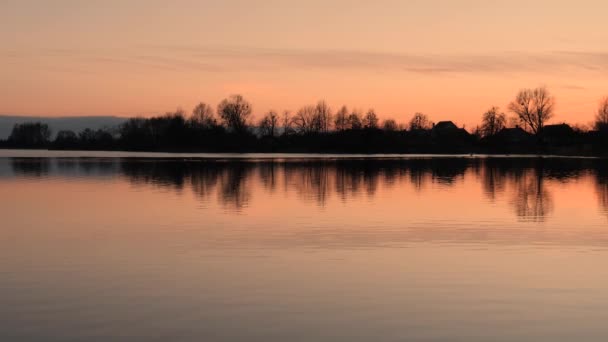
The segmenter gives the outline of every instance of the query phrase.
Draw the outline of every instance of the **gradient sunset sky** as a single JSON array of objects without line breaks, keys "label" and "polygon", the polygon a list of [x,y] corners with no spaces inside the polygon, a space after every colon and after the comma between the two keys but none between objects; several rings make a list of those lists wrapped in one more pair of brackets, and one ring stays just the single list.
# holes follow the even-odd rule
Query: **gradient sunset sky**
[{"label": "gradient sunset sky", "polygon": [[344,104],[364,111],[373,107],[381,117],[406,121],[417,111],[426,113],[435,121],[450,119],[469,128],[478,124],[482,113],[491,106],[506,107],[519,89],[546,85],[557,98],[555,122],[588,123],[592,121],[600,99],[608,94],[608,0],[514,0],[510,1],[444,0],[324,0],[295,1],[283,0],[164,1],[150,0],[70,1],[63,0],[2,0],[0,6],[0,114],[59,116],[90,115],[146,116],[182,108],[189,110],[201,101],[216,105],[223,97],[239,92],[253,103],[256,117],[268,109],[296,111],[299,107],[324,99],[335,109]]}]

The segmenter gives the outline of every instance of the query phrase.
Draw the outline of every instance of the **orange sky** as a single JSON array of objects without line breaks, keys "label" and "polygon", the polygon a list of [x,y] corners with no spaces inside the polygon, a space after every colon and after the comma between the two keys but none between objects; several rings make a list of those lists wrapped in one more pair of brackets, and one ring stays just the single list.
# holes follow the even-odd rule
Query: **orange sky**
[{"label": "orange sky", "polygon": [[125,116],[158,114],[180,107],[190,110],[199,100],[214,104],[232,93],[241,93],[253,103],[257,116],[269,109],[296,110],[301,106],[325,99],[335,108],[345,104],[364,111],[373,106],[381,117],[406,121],[417,111],[425,112],[435,121],[451,119],[467,127],[476,126],[484,110],[493,105],[505,107],[520,88],[545,85],[557,96],[556,122],[590,123],[600,98],[608,94],[608,23],[605,19],[608,3],[600,0],[562,1],[487,1],[395,0],[273,1],[269,0],[177,1],[66,1],[4,0],[0,7],[0,113],[28,115],[114,115]]}]

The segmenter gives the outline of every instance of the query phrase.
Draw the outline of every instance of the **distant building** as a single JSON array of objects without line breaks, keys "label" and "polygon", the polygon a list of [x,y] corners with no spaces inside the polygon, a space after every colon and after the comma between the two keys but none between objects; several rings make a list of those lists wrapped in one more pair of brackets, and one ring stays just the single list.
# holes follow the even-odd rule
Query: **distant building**
[{"label": "distant building", "polygon": [[451,121],[441,121],[439,122],[433,126],[433,130],[442,131],[454,131],[460,129]]},{"label": "distant building", "polygon": [[572,143],[575,139],[576,133],[572,127],[564,123],[564,124],[550,125],[544,126],[540,133],[540,138],[544,143],[557,145],[560,144],[568,144]]},{"label": "distant building", "polygon": [[518,126],[512,128],[504,128],[499,132],[492,139],[498,142],[509,144],[519,144],[526,143],[531,141],[533,136],[529,133]]},{"label": "distant building", "polygon": [[464,138],[470,135],[465,129],[457,127],[452,121],[441,121],[436,124],[432,127],[431,133],[434,138]]}]

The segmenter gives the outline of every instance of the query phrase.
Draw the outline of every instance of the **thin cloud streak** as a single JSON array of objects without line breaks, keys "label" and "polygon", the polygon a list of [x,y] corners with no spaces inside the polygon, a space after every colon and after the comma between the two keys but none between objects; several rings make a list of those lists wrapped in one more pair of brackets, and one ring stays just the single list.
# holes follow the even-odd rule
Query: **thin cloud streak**
[{"label": "thin cloud streak", "polygon": [[177,71],[182,70],[218,73],[235,72],[264,72],[272,70],[300,70],[304,69],[403,72],[428,75],[460,74],[533,73],[579,71],[595,73],[608,71],[608,52],[558,51],[539,53],[509,52],[482,55],[408,54],[334,50],[302,50],[216,47],[185,47],[176,46],[148,47],[136,49],[90,51],[63,49],[19,51],[13,50],[6,50],[0,53],[0,59],[13,62],[18,61],[25,65],[42,60],[48,65],[72,63],[92,67],[101,64],[130,66]]},{"label": "thin cloud streak", "polygon": [[472,55],[406,54],[335,50],[293,50],[242,48],[164,47],[165,51],[169,50],[182,53],[196,60],[222,62],[233,67],[246,64],[250,68],[262,70],[286,68],[347,69],[399,70],[414,73],[431,74],[462,73],[548,72],[573,69],[591,71],[608,71],[608,52],[553,51],[541,53],[507,52],[498,54]]}]

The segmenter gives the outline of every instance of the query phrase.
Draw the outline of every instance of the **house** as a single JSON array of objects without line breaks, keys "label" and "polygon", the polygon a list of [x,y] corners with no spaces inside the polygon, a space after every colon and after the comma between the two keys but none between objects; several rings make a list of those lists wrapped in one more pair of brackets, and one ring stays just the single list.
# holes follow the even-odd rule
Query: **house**
[{"label": "house", "polygon": [[512,128],[504,128],[496,134],[493,138],[494,141],[507,144],[521,144],[530,142],[533,138],[533,135],[527,132],[518,126]]},{"label": "house", "polygon": [[466,130],[462,128],[458,128],[452,121],[441,121],[434,125],[431,131],[432,138],[444,139],[465,138],[471,136]]},{"label": "house", "polygon": [[441,121],[439,122],[433,126],[433,130],[442,131],[454,131],[460,129],[451,121]]},{"label": "house", "polygon": [[565,144],[569,144],[574,142],[576,135],[576,133],[572,127],[567,124],[563,123],[564,124],[550,125],[544,126],[539,135],[542,141],[545,143],[553,145]]}]

